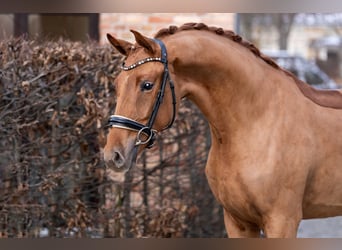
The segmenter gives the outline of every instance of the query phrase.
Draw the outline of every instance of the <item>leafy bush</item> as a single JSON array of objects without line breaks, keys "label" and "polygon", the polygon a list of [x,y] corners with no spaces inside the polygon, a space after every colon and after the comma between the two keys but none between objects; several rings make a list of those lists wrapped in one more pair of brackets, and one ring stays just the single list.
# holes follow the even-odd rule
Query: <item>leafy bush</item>
[{"label": "leafy bush", "polygon": [[0,229],[0,237],[199,237],[224,236],[222,214],[209,189],[203,172],[210,143],[207,125],[204,118],[194,106],[188,102],[183,102],[177,121],[172,129],[162,133],[155,148],[144,153],[140,158],[138,166],[124,176],[117,175],[105,169],[101,154],[101,148],[105,145],[106,135],[105,125],[115,106],[115,96],[112,82],[119,70],[122,58],[109,47],[93,43],[81,43],[62,40],[52,42],[11,38],[0,42]]}]

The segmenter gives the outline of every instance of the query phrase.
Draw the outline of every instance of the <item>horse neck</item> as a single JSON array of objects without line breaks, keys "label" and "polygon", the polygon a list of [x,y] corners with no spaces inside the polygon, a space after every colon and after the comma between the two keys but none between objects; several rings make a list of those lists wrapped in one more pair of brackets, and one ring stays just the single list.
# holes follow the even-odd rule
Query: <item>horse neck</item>
[{"label": "horse neck", "polygon": [[268,79],[267,74],[267,65],[250,51],[241,45],[223,37],[205,32],[200,38],[195,36],[196,32],[192,32],[193,37],[186,37],[183,39],[174,39],[169,41],[174,43],[170,48],[176,48],[169,54],[173,54],[175,81],[180,90],[181,96],[185,96],[196,104],[206,117],[210,124],[212,129],[221,135],[226,134],[229,136],[233,132],[260,118],[270,104],[276,97],[272,88],[272,84],[267,84]]}]

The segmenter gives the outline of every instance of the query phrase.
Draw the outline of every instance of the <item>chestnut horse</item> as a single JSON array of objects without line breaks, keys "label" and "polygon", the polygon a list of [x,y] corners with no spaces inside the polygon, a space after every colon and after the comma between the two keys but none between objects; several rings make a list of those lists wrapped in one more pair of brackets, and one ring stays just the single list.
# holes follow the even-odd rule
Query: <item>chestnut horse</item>
[{"label": "chestnut horse", "polygon": [[158,132],[171,126],[182,98],[186,97],[198,106],[209,122],[212,141],[206,167],[206,174],[211,190],[224,209],[224,221],[229,237],[259,237],[261,229],[266,237],[296,237],[297,229],[301,219],[328,217],[342,215],[342,94],[338,90],[320,91],[311,87],[280,67],[251,44],[232,32],[202,24],[190,24],[179,27],[171,26],[158,32],[154,39],[146,37],[132,29],[136,41],[135,45],[107,34],[110,42],[119,52],[127,57],[116,80],[117,100],[115,115],[111,116],[109,120],[110,129],[104,151],[104,158],[108,167],[118,171],[127,171],[135,161],[136,157],[144,148],[152,146],[154,138]]}]

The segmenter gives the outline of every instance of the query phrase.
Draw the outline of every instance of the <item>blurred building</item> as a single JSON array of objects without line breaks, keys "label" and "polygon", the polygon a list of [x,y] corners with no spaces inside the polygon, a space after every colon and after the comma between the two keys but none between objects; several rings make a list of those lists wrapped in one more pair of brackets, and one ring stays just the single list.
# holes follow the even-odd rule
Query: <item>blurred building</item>
[{"label": "blurred building", "polygon": [[185,23],[192,22],[202,22],[208,25],[222,27],[225,29],[234,30],[235,20],[235,14],[229,13],[118,13],[116,14],[111,13],[107,14],[101,14],[100,19],[100,41],[104,43],[106,42],[106,33],[110,33],[127,40],[131,40],[134,38],[128,29],[136,29],[145,35],[152,36],[160,29],[173,25],[179,26]]},{"label": "blurred building", "polygon": [[159,29],[173,25],[180,25],[187,22],[203,22],[209,25],[213,25],[223,27],[226,29],[234,29],[234,14],[228,13],[108,13],[104,14],[4,14],[0,15],[0,39],[13,36],[18,36],[22,34],[28,34],[29,38],[45,37],[53,39],[63,37],[75,41],[79,41],[96,40],[106,44],[106,33],[111,33],[125,39],[130,40],[134,38],[128,29],[136,29],[149,36],[153,36]]},{"label": "blurred building", "polygon": [[331,76],[335,78],[341,78],[342,74],[342,37],[336,35],[334,36],[327,36],[323,37],[313,40],[310,46],[314,54],[315,60],[320,67]]}]

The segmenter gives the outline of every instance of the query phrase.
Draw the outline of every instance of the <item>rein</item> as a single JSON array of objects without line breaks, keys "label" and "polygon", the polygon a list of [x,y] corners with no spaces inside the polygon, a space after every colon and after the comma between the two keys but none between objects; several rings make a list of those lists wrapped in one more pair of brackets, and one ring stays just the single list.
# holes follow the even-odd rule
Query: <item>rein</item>
[{"label": "rein", "polygon": [[[168,66],[167,53],[166,47],[163,42],[157,39],[152,39],[158,43],[161,49],[161,57],[151,57],[143,59],[129,66],[125,66],[125,63],[122,64],[122,70],[127,71],[131,70],[146,63],[153,62],[159,62],[164,65],[164,69],[162,79],[158,93],[152,111],[150,118],[146,125],[140,123],[132,119],[123,116],[117,115],[111,115],[108,122],[108,126],[113,127],[126,129],[138,132],[135,144],[136,147],[140,145],[147,145],[147,148],[151,148],[153,145],[158,131],[152,129],[154,123],[160,106],[163,100],[167,83],[168,82],[171,90],[172,96],[173,114],[171,120],[168,125],[161,130],[166,130],[172,126],[174,122],[176,113],[176,100],[174,88],[174,85],[170,77]],[[143,137],[145,135],[146,139]]]}]

